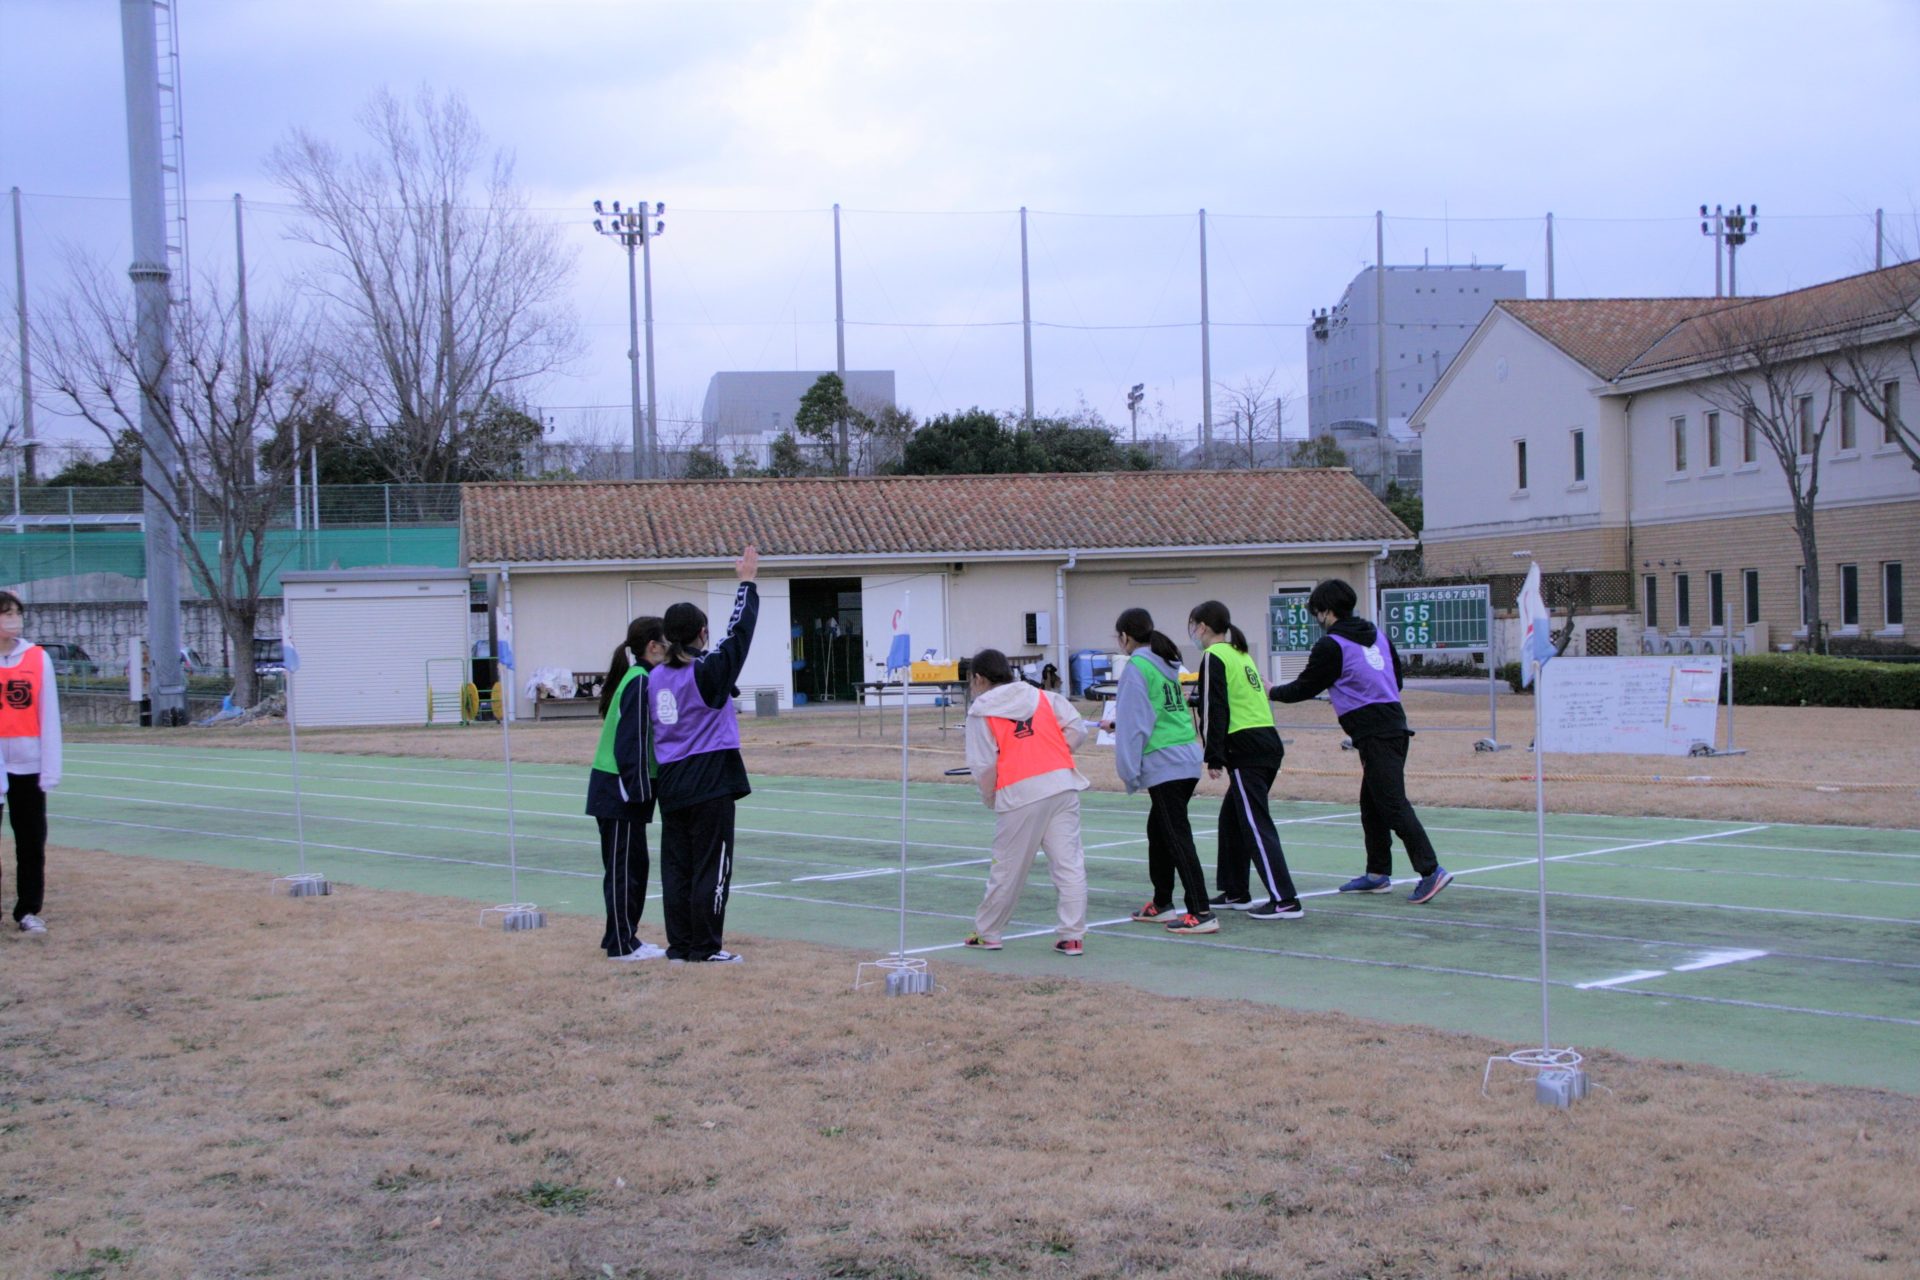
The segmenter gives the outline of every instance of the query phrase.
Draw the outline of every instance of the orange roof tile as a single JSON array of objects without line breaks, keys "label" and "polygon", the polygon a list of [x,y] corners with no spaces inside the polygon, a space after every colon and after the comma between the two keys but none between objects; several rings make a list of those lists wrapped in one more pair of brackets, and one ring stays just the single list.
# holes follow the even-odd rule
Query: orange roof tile
[{"label": "orange roof tile", "polygon": [[1695,316],[1735,304],[1737,300],[1706,298],[1600,298],[1596,299],[1504,300],[1494,303],[1603,379],[1610,381],[1674,327]]},{"label": "orange roof tile", "polygon": [[953,555],[1031,551],[1408,541],[1413,534],[1346,469],[830,478],[572,483],[486,483],[463,486],[462,537],[469,564],[708,559],[732,557],[751,541],[767,556]]}]

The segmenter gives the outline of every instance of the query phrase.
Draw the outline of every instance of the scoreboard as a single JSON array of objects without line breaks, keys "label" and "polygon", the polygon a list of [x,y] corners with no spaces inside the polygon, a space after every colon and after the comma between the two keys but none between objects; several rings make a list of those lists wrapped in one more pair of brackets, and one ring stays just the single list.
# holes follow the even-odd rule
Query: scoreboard
[{"label": "scoreboard", "polygon": [[1269,651],[1275,657],[1292,653],[1303,654],[1309,652],[1324,631],[1307,610],[1309,592],[1301,591],[1269,595]]},{"label": "scoreboard", "polygon": [[1381,618],[1393,647],[1402,652],[1445,650],[1488,650],[1490,646],[1489,589],[1485,584],[1445,587],[1389,588],[1381,590]]}]

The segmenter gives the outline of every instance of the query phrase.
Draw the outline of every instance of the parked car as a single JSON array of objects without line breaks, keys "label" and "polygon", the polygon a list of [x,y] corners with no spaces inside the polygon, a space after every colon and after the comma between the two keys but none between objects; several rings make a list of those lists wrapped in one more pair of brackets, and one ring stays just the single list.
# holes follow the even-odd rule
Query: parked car
[{"label": "parked car", "polygon": [[255,673],[262,675],[280,670],[284,663],[283,641],[278,637],[256,637],[252,641],[252,660]]},{"label": "parked car", "polygon": [[40,645],[52,662],[55,673],[60,676],[90,676],[98,674],[99,668],[84,648],[73,642],[46,641]]}]

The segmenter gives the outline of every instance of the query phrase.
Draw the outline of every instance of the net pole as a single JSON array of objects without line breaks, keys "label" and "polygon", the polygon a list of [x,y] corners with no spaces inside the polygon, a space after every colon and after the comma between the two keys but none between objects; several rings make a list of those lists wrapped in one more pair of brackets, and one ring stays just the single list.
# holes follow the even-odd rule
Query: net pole
[{"label": "net pole", "polygon": [[1499,740],[1497,724],[1497,650],[1495,644],[1494,619],[1490,587],[1488,588],[1485,605],[1485,618],[1487,630],[1487,652],[1489,715],[1490,720],[1489,731],[1490,740],[1497,744]]},{"label": "net pole", "polygon": [[[901,762],[901,830],[898,922],[899,938],[897,956],[904,963],[906,956],[908,849],[908,802],[909,768],[908,738],[909,726],[909,680],[911,673],[911,654],[908,653],[909,664],[901,668],[900,685],[902,709]],[[910,635],[910,591],[905,594],[903,610],[903,622],[907,622]]]},{"label": "net pole", "polygon": [[[515,812],[511,744],[511,714],[508,706],[494,708],[502,723],[509,854],[510,886],[510,901],[516,905],[520,902],[517,886],[517,858]],[[504,562],[500,567],[502,590],[508,614],[511,619],[511,600],[509,570]],[[507,683],[503,682],[501,702],[510,705],[511,699]],[[513,668],[507,668],[510,679],[517,679]]]},{"label": "net pole", "polygon": [[297,731],[294,714],[293,682],[291,672],[284,672],[286,711],[290,737],[290,762],[295,814],[299,873],[304,876],[306,872],[302,797],[298,760]]},{"label": "net pole", "polygon": [[1532,662],[1535,711],[1534,764],[1536,790],[1537,894],[1542,1032],[1542,1049],[1551,1053],[1548,958],[1545,820],[1544,799],[1544,744],[1542,739],[1544,690],[1542,684],[1542,666],[1537,660]]}]

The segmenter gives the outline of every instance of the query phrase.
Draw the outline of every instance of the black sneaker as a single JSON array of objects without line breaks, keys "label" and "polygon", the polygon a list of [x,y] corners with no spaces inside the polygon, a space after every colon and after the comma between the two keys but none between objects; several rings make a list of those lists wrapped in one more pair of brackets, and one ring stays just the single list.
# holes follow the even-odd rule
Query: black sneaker
[{"label": "black sneaker", "polygon": [[1303,906],[1297,898],[1282,900],[1272,900],[1255,910],[1249,911],[1249,918],[1260,920],[1298,919],[1304,915]]},{"label": "black sneaker", "polygon": [[1209,899],[1209,905],[1217,909],[1240,911],[1250,911],[1254,905],[1251,897],[1240,899],[1231,899],[1225,893],[1215,895]]}]

